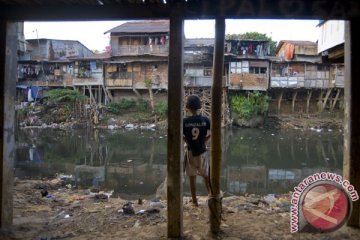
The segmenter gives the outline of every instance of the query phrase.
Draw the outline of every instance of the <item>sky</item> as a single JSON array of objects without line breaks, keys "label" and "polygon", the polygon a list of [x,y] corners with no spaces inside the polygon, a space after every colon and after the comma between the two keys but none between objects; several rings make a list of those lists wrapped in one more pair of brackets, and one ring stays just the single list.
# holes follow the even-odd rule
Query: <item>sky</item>
[{"label": "sky", "polygon": [[[107,31],[125,22],[126,21],[97,21],[81,22],[24,22],[24,33],[26,39],[46,38],[50,39],[77,40],[91,50],[103,51],[110,41],[109,34],[103,34]],[[226,19],[226,34],[241,34],[247,32],[255,32],[264,33],[275,41],[286,40],[306,40],[316,42],[319,34],[319,28],[317,26],[320,20],[242,20]],[[186,20],[184,26],[185,38],[214,38],[215,20]]]}]

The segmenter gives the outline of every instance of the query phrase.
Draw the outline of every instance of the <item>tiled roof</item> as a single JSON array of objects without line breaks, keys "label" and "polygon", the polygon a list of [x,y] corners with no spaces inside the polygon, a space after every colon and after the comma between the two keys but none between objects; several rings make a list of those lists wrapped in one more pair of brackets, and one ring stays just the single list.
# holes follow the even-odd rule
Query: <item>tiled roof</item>
[{"label": "tiled roof", "polygon": [[135,21],[127,22],[116,27],[105,32],[105,34],[108,33],[168,33],[169,31],[169,21],[167,20],[149,20],[147,21]]}]

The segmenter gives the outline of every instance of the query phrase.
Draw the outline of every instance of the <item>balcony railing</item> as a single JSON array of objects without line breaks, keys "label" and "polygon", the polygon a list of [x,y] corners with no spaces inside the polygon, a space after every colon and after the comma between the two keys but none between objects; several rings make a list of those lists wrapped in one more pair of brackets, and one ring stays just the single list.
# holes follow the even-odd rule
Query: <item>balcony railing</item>
[{"label": "balcony railing", "polygon": [[113,47],[112,51],[112,55],[116,56],[133,55],[143,55],[147,54],[152,55],[168,55],[169,50],[169,46],[167,45],[151,45],[153,46],[147,45],[140,45],[136,46],[128,45],[127,46],[123,46]]}]

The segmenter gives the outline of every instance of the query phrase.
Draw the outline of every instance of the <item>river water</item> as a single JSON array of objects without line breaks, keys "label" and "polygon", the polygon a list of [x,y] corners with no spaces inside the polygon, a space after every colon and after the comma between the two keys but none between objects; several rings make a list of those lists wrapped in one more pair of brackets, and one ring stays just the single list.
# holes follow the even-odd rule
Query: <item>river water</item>
[{"label": "river water", "polygon": [[[52,178],[58,174],[63,174],[69,177],[72,186],[83,188],[97,188],[108,191],[114,189],[114,195],[127,199],[148,198],[153,198],[156,191],[166,177],[167,145],[167,137],[166,132],[136,129],[132,130],[118,129],[73,129],[69,130],[57,129],[32,129],[18,129],[16,136],[15,176],[21,179],[41,179]],[[224,192],[239,195],[247,193],[263,194],[288,192],[304,178],[316,172],[329,171],[342,175],[343,143],[343,131],[329,129],[304,131],[296,130],[224,129],[223,138],[223,159],[221,171],[221,187]],[[198,178],[198,194],[205,194],[205,189],[202,183],[202,179]],[[185,177],[184,190],[184,195],[190,195],[188,180]]]}]

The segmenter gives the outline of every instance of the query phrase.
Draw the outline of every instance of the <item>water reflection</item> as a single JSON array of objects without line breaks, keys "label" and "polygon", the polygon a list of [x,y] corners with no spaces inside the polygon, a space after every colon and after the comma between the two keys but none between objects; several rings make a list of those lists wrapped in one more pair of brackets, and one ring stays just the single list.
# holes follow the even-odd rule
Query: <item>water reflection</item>
[{"label": "water reflection", "polygon": [[[23,129],[18,131],[16,138],[17,147],[16,154],[16,176],[22,179],[27,178],[37,179],[54,177],[58,173],[72,174],[74,185],[84,188],[92,187],[110,190],[114,189],[114,195],[126,198],[153,197],[157,189],[166,177],[167,137],[165,132],[143,130],[124,130],[90,129],[72,130],[50,129]],[[289,191],[304,178],[312,173],[325,170],[341,174],[343,147],[343,134],[338,131],[308,131],[290,130],[274,132],[255,129],[226,129],[223,135],[223,159],[221,177],[221,183],[223,190],[234,194],[255,193],[279,193]],[[205,194],[201,178],[199,178],[199,192]],[[183,186],[185,195],[189,194],[188,183]]]}]

